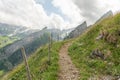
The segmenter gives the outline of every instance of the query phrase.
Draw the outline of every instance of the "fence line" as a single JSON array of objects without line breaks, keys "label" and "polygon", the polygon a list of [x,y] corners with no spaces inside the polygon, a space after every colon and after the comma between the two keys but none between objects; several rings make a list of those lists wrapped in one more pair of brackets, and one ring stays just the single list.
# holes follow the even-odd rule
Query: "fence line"
[{"label": "fence line", "polygon": [[23,58],[25,63],[26,71],[27,69],[27,76],[28,80],[33,80],[31,78],[29,66],[27,60],[25,50],[23,46],[21,49]]}]

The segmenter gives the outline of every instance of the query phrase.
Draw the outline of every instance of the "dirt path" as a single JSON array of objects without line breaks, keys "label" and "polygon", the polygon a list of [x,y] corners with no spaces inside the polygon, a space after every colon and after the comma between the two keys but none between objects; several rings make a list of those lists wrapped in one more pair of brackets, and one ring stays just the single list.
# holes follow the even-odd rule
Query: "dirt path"
[{"label": "dirt path", "polygon": [[59,76],[58,80],[78,80],[79,74],[79,73],[77,69],[73,64],[68,54],[68,48],[70,45],[70,43],[67,43],[63,45],[59,53],[59,63],[60,69]]}]

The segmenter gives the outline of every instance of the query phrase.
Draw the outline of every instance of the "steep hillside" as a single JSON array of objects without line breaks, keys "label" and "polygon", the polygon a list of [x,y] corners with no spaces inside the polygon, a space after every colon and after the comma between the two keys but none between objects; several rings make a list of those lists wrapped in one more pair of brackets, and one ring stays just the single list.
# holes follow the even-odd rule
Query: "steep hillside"
[{"label": "steep hillside", "polygon": [[113,13],[110,9],[109,11],[104,14],[104,15],[100,17],[101,18],[97,20],[96,23],[98,23],[106,18],[111,17],[109,16],[113,16]]},{"label": "steep hillside", "polygon": [[46,44],[47,43],[48,43],[49,38],[48,40],[49,35],[46,33],[41,33],[43,34],[38,34],[34,36],[35,35],[27,37],[21,40],[17,41],[12,44],[10,44],[0,49],[0,70],[5,70],[6,71],[10,70],[15,66],[19,64],[22,60],[22,57],[20,49],[23,45],[24,46],[26,51],[27,56],[28,56],[34,52],[36,49],[37,51],[37,48],[41,46]]},{"label": "steep hillside", "polygon": [[72,59],[74,64],[79,68],[81,79],[82,80],[114,80],[118,80],[119,77],[120,79],[120,14],[118,14],[116,15],[108,18],[102,21],[97,24],[94,25],[88,30],[83,34],[75,41],[74,42],[69,49],[69,55],[70,55]]},{"label": "steep hillside", "polygon": [[47,43],[48,43],[49,38],[48,40],[50,33],[51,33],[52,40],[55,41],[62,40],[63,38],[63,36],[62,35],[71,29],[67,30],[62,30],[62,31],[58,29],[53,29],[55,28],[51,29],[47,29],[46,27],[41,30],[30,34],[24,38],[16,41],[13,43],[3,47],[0,49],[0,70],[4,70],[6,71],[10,70],[15,66],[19,64],[22,60],[22,57],[20,49],[23,45],[24,46],[26,51],[27,56],[31,55],[31,53],[33,53],[38,47],[46,44]]},{"label": "steep hillside", "polygon": [[[69,32],[70,33],[66,33],[66,37],[63,39],[68,39],[80,37],[78,36],[80,35],[86,30],[93,25],[87,26],[87,22],[85,20],[83,23],[79,25],[74,29]],[[95,23],[96,24],[107,18],[111,16],[113,16],[113,14],[111,10],[107,12],[100,17]]]},{"label": "steep hillside", "polygon": [[[28,61],[29,63],[30,69],[32,80],[55,80],[57,79],[58,69],[59,71],[58,60],[58,54],[60,47],[65,43],[63,42],[57,42],[59,43],[55,43],[52,45],[51,52],[51,63],[49,66],[48,61],[48,48],[49,47],[45,46],[39,49],[34,53],[36,54],[34,54],[30,57]],[[10,72],[5,76],[3,76],[5,77],[1,79],[3,80],[10,80],[8,79],[13,80],[28,80],[25,78],[27,78],[26,74],[26,70],[24,65],[23,63],[21,64],[12,71]]]}]

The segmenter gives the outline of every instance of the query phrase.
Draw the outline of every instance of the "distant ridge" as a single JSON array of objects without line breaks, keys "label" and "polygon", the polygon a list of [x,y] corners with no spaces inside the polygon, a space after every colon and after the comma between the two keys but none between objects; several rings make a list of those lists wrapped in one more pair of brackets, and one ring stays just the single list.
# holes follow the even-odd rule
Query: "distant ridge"
[{"label": "distant ridge", "polygon": [[74,30],[69,33],[69,35],[64,39],[76,38],[77,37],[83,32],[87,29],[87,24],[85,20],[83,23],[77,26]]},{"label": "distant ridge", "polygon": [[22,26],[18,26],[5,23],[1,23],[0,21],[0,34],[1,36],[5,36],[14,37],[12,36],[17,37],[19,37],[21,39],[33,33],[39,31],[36,29],[32,29]]},{"label": "distant ridge", "polygon": [[109,17],[113,16],[113,12],[110,10],[107,12],[95,22],[95,24],[98,23],[104,19]]},{"label": "distant ridge", "polygon": [[[86,21],[83,22],[83,23],[79,25],[72,31],[63,39],[69,39],[78,37],[81,33],[82,33],[88,28],[87,25]],[[109,17],[113,16],[113,12],[110,10],[107,12],[97,20],[94,24],[98,23],[104,19],[108,18]]]}]

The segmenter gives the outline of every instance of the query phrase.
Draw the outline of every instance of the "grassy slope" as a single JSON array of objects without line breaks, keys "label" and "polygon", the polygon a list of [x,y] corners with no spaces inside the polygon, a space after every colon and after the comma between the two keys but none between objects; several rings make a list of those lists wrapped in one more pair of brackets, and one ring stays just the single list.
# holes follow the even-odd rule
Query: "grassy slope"
[{"label": "grassy slope", "polygon": [[16,40],[18,39],[16,38],[14,38],[10,39],[9,37],[5,36],[0,36],[0,48],[1,48],[15,41]]},{"label": "grassy slope", "polygon": [[[120,75],[120,46],[118,47],[116,47],[104,40],[95,41],[97,40],[95,40],[96,38],[99,34],[101,30],[105,30],[111,33],[112,33],[119,29],[120,31],[120,14],[118,14],[113,17],[106,19],[90,28],[90,29],[83,34],[75,41],[74,42],[70,47],[69,50],[69,55],[70,55],[72,59],[74,64],[78,67],[80,72],[81,80],[88,80],[89,77],[93,76],[97,75],[95,76],[109,75],[113,76]],[[105,60],[97,59],[98,58],[93,59],[89,58],[89,56],[92,51],[93,50],[95,49],[98,48],[106,55],[107,51],[111,51],[112,54]],[[118,45],[120,45],[120,40],[120,36],[117,36],[118,39],[119,37],[119,40],[117,44]]]},{"label": "grassy slope", "polygon": [[[51,53],[51,65],[48,65],[48,50],[47,46],[45,46],[39,49],[35,52],[36,53],[32,55],[29,59],[29,64],[32,77],[32,80],[42,80],[40,79],[45,80],[57,80],[57,76],[59,68],[58,63],[58,58],[59,58],[58,54],[60,47],[65,43],[63,42],[57,42],[56,44],[55,42],[52,46]],[[26,71],[24,66],[23,66],[24,64],[23,63],[21,64],[14,69],[12,69],[14,70],[8,73],[8,74],[4,76],[3,80],[9,80],[7,79],[14,80],[27,80],[26,77]]]}]

